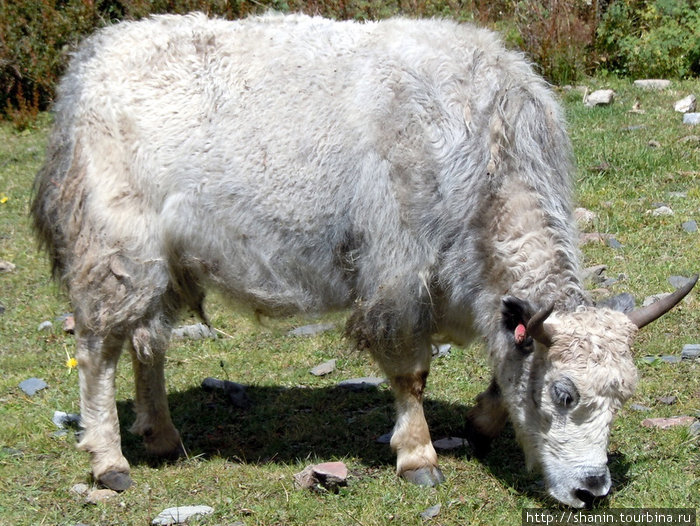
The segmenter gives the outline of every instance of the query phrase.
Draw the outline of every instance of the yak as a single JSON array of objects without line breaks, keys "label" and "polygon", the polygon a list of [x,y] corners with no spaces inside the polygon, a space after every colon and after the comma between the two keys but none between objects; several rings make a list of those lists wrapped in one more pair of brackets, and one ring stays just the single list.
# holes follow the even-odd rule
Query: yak
[{"label": "yak", "polygon": [[168,409],[164,373],[165,354],[172,328],[185,308],[201,312],[206,291],[215,287],[236,303],[270,317],[351,308],[345,332],[361,348],[369,350],[389,380],[398,412],[390,445],[397,454],[397,474],[419,485],[433,485],[444,481],[422,408],[433,340],[449,340],[465,345],[478,336],[485,338],[494,379],[468,416],[473,442],[480,445],[497,435],[509,417],[530,467],[541,469],[550,496],[577,507],[608,493],[611,485],[606,453],[613,416],[636,387],[637,375],[630,347],[637,330],[668,310],[692,289],[693,282],[660,303],[629,315],[594,306],[583,288],[572,205],[573,158],[562,111],[550,87],[520,53],[507,50],[494,32],[446,20],[393,19],[365,23],[332,21],[318,17],[270,14],[234,22],[194,15],[165,15],[104,27],[79,45],[59,86],[46,162],[36,177],[31,210],[36,231],[51,260],[54,275],[65,286],[74,310],[83,434],[78,447],[90,453],[93,476],[102,485],[121,491],[132,485],[129,465],[122,452],[115,398],[115,370],[124,345],[130,350],[134,366],[136,419],[130,431],[143,436],[147,450],[156,455],[177,454],[183,446]]}]

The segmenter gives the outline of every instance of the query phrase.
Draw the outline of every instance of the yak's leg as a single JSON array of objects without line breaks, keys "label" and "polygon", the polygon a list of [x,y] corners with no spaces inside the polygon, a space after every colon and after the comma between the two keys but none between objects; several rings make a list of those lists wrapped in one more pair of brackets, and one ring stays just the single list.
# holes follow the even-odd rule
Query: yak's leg
[{"label": "yak's leg", "polygon": [[503,404],[500,388],[493,378],[488,389],[476,397],[476,404],[470,411],[467,417],[468,424],[467,431],[468,438],[474,450],[477,455],[483,455],[488,451],[491,441],[500,434],[507,420],[507,412]]},{"label": "yak's leg", "polygon": [[109,488],[119,491],[127,489],[132,483],[129,473],[129,465],[122,453],[118,417],[115,399],[115,378],[118,360],[121,353],[123,342],[121,338],[111,337],[101,338],[91,334],[82,333],[78,326],[77,348],[76,357],[78,362],[81,404],[81,424],[84,429],[83,437],[77,447],[91,454],[92,471],[96,481]]},{"label": "yak's leg", "polygon": [[135,329],[130,346],[135,380],[135,398],[134,409],[137,417],[129,431],[143,437],[146,449],[151,454],[173,458],[179,456],[183,451],[180,435],[172,422],[168,406],[164,372],[165,356],[170,332],[165,328],[152,326]]},{"label": "yak's leg", "polygon": [[423,394],[428,374],[431,355],[430,347],[426,344],[425,349],[404,355],[378,356],[379,362],[389,379],[396,400],[397,418],[390,445],[397,455],[397,473],[411,482],[426,486],[433,486],[444,481],[444,477],[438,466],[437,455],[432,443],[428,427],[423,410]]}]

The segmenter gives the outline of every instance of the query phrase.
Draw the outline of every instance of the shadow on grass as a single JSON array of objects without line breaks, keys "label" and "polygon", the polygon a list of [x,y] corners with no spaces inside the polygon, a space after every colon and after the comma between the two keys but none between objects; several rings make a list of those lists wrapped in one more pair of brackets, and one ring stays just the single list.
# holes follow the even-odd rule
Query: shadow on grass
[{"label": "shadow on grass", "polygon": [[[216,456],[243,463],[295,462],[301,460],[331,460],[346,457],[358,458],[366,466],[393,470],[395,457],[387,443],[377,443],[377,438],[391,431],[394,420],[393,396],[388,388],[370,389],[358,392],[336,387],[313,388],[248,386],[246,390],[250,403],[245,409],[233,406],[222,392],[209,392],[196,388],[169,394],[169,401],[173,419],[190,456]],[[547,500],[540,477],[527,472],[522,451],[515,439],[512,428],[509,424],[500,437],[495,440],[489,453],[477,459],[503,484],[550,507],[554,502]],[[464,428],[470,406],[428,399],[423,403],[433,439],[451,436],[466,436]],[[147,455],[139,438],[124,430],[122,437],[124,454],[132,465],[145,464],[158,466],[164,462]],[[628,484],[629,464],[622,454],[612,454],[609,463],[614,484],[613,492]],[[122,430],[128,429],[134,419],[131,400],[117,402]],[[469,447],[439,452],[439,456],[463,457],[465,461],[473,457]]]}]

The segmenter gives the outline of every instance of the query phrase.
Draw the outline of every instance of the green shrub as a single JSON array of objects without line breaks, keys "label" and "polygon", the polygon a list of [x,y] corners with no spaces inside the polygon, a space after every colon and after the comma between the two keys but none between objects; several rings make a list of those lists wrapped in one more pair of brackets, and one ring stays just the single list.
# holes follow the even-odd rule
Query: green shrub
[{"label": "green shrub", "polygon": [[700,75],[700,2],[696,0],[616,0],[608,9],[598,28],[597,45],[602,54],[601,59],[604,68],[618,74],[636,76],[686,78]]}]

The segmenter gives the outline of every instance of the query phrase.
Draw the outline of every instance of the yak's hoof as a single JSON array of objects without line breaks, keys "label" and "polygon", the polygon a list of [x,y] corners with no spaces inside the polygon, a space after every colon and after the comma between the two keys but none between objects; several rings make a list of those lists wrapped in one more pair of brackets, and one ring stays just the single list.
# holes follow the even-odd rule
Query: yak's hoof
[{"label": "yak's hoof", "polygon": [[99,484],[118,492],[124,491],[134,484],[128,473],[113,471],[108,471],[101,476],[98,480]]},{"label": "yak's hoof", "polygon": [[403,471],[402,476],[408,481],[420,486],[433,487],[445,481],[445,478],[441,470],[437,467],[423,467],[418,469]]}]

